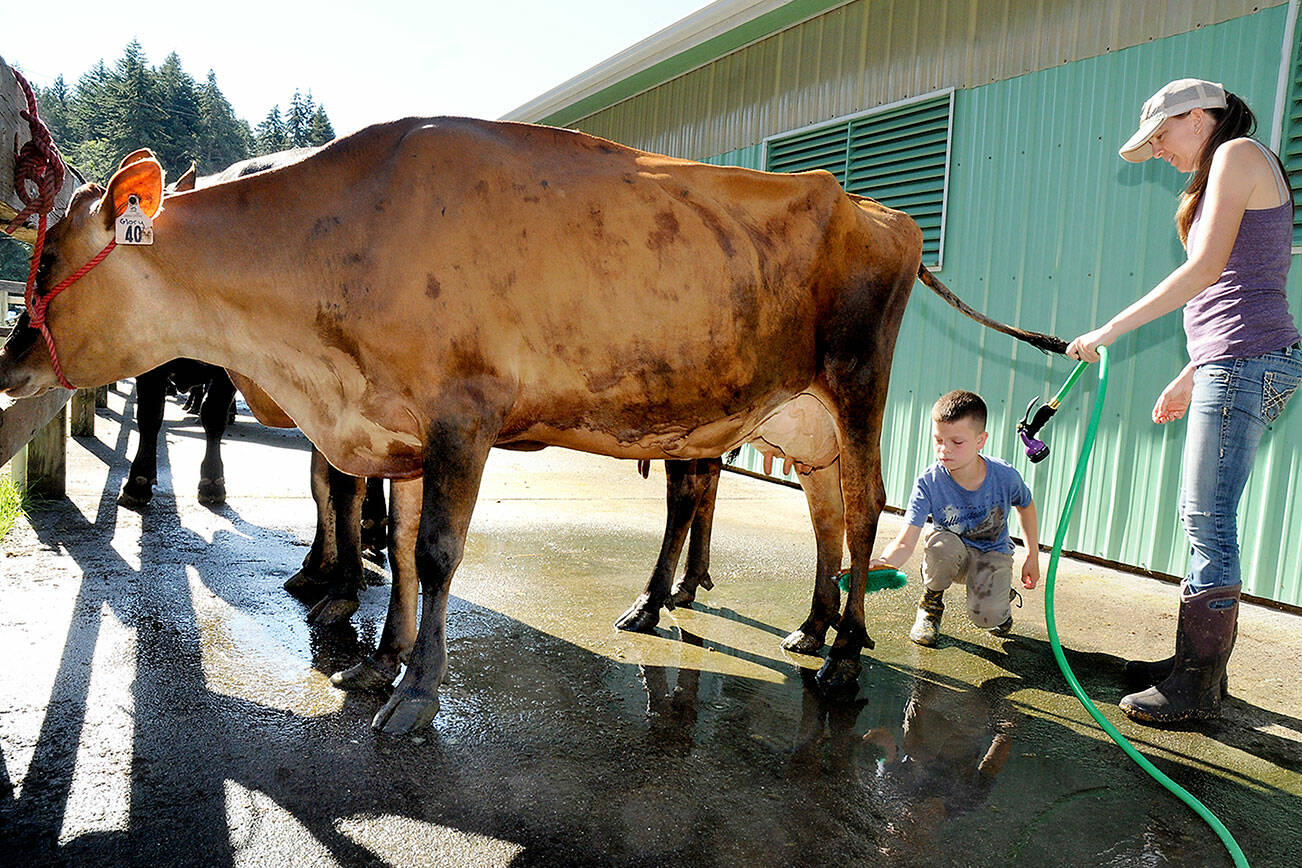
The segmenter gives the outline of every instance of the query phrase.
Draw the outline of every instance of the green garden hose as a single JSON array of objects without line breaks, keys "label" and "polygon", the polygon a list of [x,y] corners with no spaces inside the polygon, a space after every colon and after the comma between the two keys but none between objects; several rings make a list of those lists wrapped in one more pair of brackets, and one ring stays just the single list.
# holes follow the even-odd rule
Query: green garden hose
[{"label": "green garden hose", "polygon": [[[1098,351],[1101,358],[1099,374],[1100,384],[1082,448],[1055,535],[1045,585],[1045,617],[1051,648],[1059,666],[1073,693],[1096,722],[1123,751],[1152,777],[1197,813],[1215,832],[1229,852],[1235,865],[1247,868],[1248,863],[1241,849],[1224,824],[1195,797],[1159,770],[1130,743],[1102,714],[1085,693],[1068,664],[1059,640],[1054,615],[1054,590],[1057,567],[1067,527],[1074,509],[1076,496],[1083,482],[1094,443],[1106,394],[1109,368],[1108,348],[1099,346]],[[1079,366],[1053,401],[1058,402],[1074,384],[1083,366]]]}]

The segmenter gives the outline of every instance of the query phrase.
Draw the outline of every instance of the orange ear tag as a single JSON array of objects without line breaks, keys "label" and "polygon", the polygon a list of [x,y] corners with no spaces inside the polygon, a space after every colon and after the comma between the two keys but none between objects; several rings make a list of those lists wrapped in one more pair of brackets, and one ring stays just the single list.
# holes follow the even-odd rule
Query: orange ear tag
[{"label": "orange ear tag", "polygon": [[140,206],[140,200],[136,195],[130,195],[126,211],[116,219],[116,240],[118,244],[131,245],[153,245],[153,228],[152,219],[144,213]]}]

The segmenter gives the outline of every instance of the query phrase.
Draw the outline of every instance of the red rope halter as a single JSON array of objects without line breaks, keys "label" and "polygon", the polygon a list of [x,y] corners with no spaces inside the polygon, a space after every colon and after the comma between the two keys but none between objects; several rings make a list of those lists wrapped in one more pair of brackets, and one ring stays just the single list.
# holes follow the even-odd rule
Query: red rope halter
[{"label": "red rope halter", "polygon": [[[64,183],[65,167],[48,129],[38,115],[35,96],[29,84],[17,70],[10,68],[24,96],[28,109],[19,113],[28,122],[31,138],[15,154],[15,194],[25,206],[5,228],[6,233],[13,234],[33,212],[38,215],[37,236],[34,244],[25,291],[25,301],[31,325],[40,330],[49,351],[54,372],[60,384],[69,389],[74,388],[63,373],[52,334],[46,321],[46,310],[54,297],[103,260],[116,244],[115,238],[92,260],[49,292],[39,297],[36,293],[36,278],[45,238],[49,213],[53,211],[56,198]],[[35,193],[28,192],[29,183],[35,188]]]}]

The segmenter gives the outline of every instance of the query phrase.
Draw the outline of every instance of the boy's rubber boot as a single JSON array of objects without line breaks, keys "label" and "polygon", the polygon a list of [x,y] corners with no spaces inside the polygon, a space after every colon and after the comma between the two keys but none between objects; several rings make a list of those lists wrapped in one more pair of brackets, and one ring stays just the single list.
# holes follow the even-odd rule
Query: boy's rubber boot
[{"label": "boy's rubber boot", "polygon": [[917,644],[932,648],[938,643],[939,627],[944,610],[943,591],[926,590],[920,602],[914,625],[908,637]]},{"label": "boy's rubber boot", "polygon": [[[1162,660],[1152,661],[1127,661],[1123,671],[1123,680],[1132,690],[1141,691],[1145,688],[1159,684],[1170,676],[1174,668],[1176,654]],[[1180,646],[1182,634],[1185,628],[1185,610],[1182,605],[1179,612],[1176,636],[1176,648]],[[1222,677],[1220,687],[1222,699],[1228,695],[1228,677]],[[1230,646],[1237,637],[1237,624]],[[1187,584],[1181,582],[1182,593]]]},{"label": "boy's rubber boot", "polygon": [[1120,703],[1122,711],[1131,719],[1150,724],[1169,724],[1192,720],[1206,720],[1219,716],[1222,696],[1221,685],[1226,675],[1226,666],[1235,641],[1239,598],[1242,585],[1213,588],[1191,595],[1185,587],[1181,596],[1180,630],[1172,673],[1158,685],[1124,697]]}]

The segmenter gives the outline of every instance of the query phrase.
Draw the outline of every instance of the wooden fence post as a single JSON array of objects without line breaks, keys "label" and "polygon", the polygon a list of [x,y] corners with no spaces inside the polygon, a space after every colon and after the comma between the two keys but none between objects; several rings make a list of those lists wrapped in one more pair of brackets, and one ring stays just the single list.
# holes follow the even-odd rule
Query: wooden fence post
[{"label": "wooden fence post", "polygon": [[14,458],[11,467],[11,475],[16,486],[30,496],[40,498],[63,498],[66,493],[66,445],[68,412],[65,405],[28,443]]},{"label": "wooden fence post", "polygon": [[95,401],[96,389],[78,389],[71,399],[70,435],[74,437],[94,437]]}]

